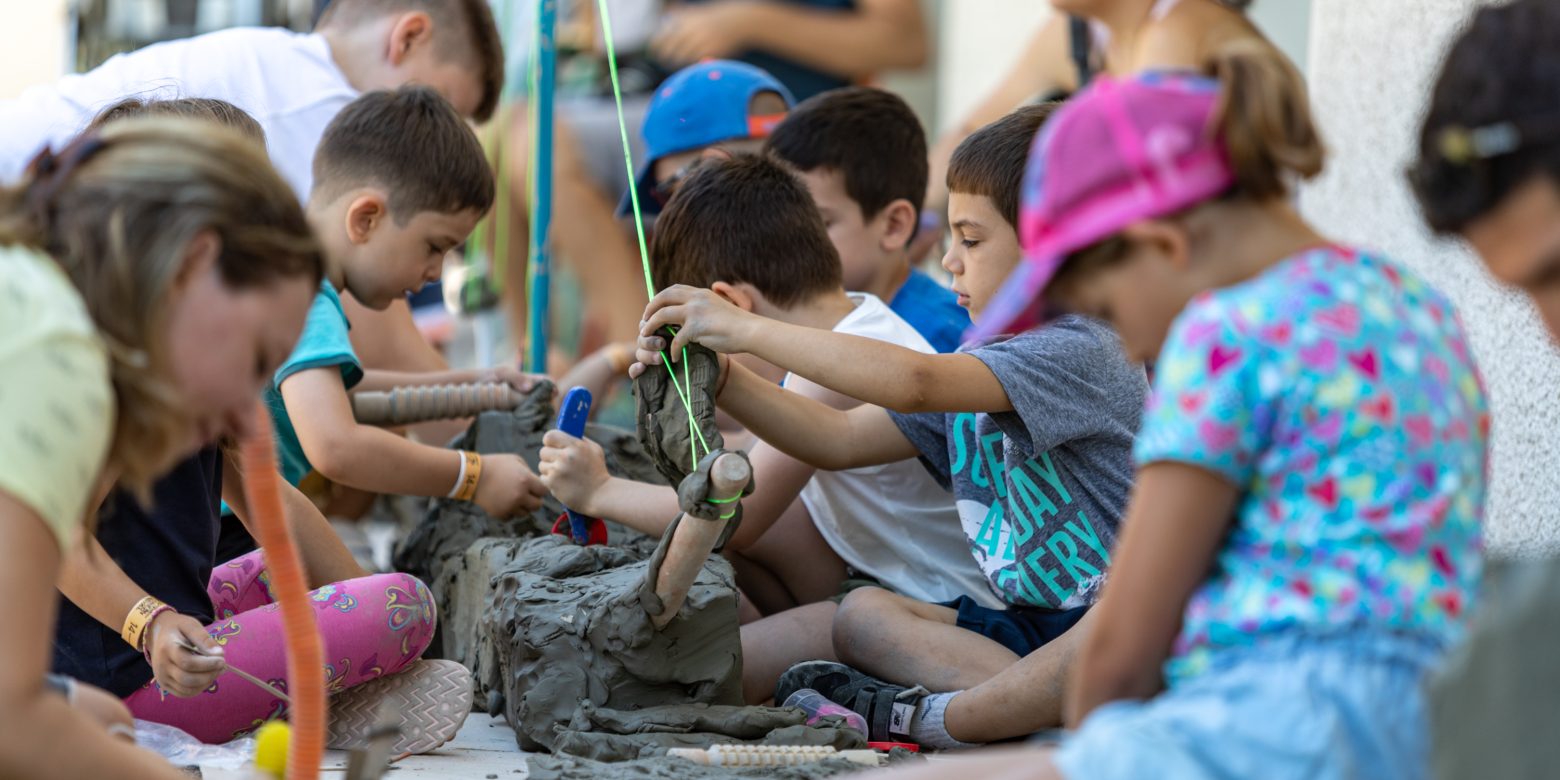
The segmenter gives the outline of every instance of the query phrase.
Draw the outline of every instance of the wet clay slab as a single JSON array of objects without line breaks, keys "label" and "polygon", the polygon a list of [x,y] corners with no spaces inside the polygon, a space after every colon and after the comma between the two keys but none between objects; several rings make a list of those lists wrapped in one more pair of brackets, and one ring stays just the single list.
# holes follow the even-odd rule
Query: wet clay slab
[{"label": "wet clay slab", "polygon": [[557,536],[528,541],[515,567],[497,577],[484,627],[496,650],[498,680],[487,680],[503,691],[506,718],[516,730],[520,746],[528,750],[552,749],[560,726],[569,724],[585,701],[595,707],[630,710],[667,705],[714,704],[741,705],[741,652],[737,626],[737,595],[730,563],[712,555],[699,573],[678,616],[657,632],[641,600],[648,563],[633,551],[577,547]]},{"label": "wet clay slab", "polygon": [[660,757],[613,763],[606,763],[568,756],[534,756],[528,758],[529,780],[697,780],[721,778],[768,778],[774,780],[812,780],[860,772],[864,767],[842,759],[836,759],[788,767],[733,768],[701,766],[683,759]]},{"label": "wet clay slab", "polygon": [[571,723],[558,729],[553,751],[601,761],[622,761],[666,755],[669,748],[704,748],[714,744],[758,744],[830,746],[842,750],[866,747],[864,737],[838,719],[829,718],[816,726],[807,726],[804,712],[795,708],[685,704],[626,711],[581,706]]},{"label": "wet clay slab", "polygon": [[[563,772],[559,777],[687,777],[746,776],[656,757],[671,747],[702,747],[717,743],[825,744],[844,749],[862,747],[862,735],[833,723],[806,727],[798,710],[741,706],[741,653],[733,572],[723,557],[711,556],[703,564],[678,615],[657,632],[646,610],[645,579],[657,541],[609,523],[613,546],[581,547],[548,532],[563,507],[550,499],[544,508],[521,519],[499,521],[463,501],[434,500],[424,520],[397,551],[396,566],[429,582],[439,603],[440,637],[434,648],[474,669],[480,703],[489,701],[505,714],[523,750],[553,750],[624,763],[621,775],[587,759],[545,758],[540,772]],[[543,434],[552,423],[551,388],[537,388],[518,411],[484,413],[454,446],[484,453],[516,452],[535,468]],[[603,445],[611,474],[664,485],[668,474],[684,475],[681,462],[691,449],[685,418],[661,408],[661,431],[677,442],[653,462],[632,432],[589,426],[587,436]],[[851,764],[834,762],[801,768],[761,770],[754,776],[812,778],[850,770]],[[705,369],[694,386],[711,396],[715,374]],[[695,413],[717,447],[720,441],[709,415]]]}]

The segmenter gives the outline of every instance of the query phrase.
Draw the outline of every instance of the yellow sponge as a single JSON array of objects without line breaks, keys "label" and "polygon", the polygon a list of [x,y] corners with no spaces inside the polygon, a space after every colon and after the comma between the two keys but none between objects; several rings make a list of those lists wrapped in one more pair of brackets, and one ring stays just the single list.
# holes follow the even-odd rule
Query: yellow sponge
[{"label": "yellow sponge", "polygon": [[285,721],[274,720],[266,723],[259,729],[256,735],[255,762],[256,767],[267,774],[280,780],[285,776],[291,733],[289,725]]}]

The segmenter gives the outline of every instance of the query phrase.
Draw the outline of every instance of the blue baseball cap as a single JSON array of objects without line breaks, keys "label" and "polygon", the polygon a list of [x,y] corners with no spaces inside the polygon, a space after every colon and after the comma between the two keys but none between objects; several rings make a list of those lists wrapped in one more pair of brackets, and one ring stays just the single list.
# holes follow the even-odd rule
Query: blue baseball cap
[{"label": "blue baseball cap", "polygon": [[[749,116],[749,106],[754,96],[765,91],[780,94],[788,109],[795,105],[791,93],[777,80],[764,70],[745,63],[729,60],[709,60],[679,70],[660,85],[650,103],[641,127],[641,134],[647,146],[646,158],[639,170],[634,184],[643,214],[658,214],[662,205],[653,197],[655,161],[667,156],[711,146],[726,141],[767,137],[785,114]],[[618,208],[618,216],[630,215],[633,206],[626,192]]]}]

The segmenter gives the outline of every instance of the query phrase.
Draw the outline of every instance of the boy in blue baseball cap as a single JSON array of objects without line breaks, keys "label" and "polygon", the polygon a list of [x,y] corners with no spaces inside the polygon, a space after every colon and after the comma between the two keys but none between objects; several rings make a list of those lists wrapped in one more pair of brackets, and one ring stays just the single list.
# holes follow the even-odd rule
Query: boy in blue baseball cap
[{"label": "boy in blue baseball cap", "polygon": [[[759,152],[763,142],[795,103],[790,93],[777,79],[757,67],[733,60],[709,60],[677,71],[656,90],[640,130],[648,152],[634,183],[641,213],[648,218],[658,214],[690,167],[708,148],[717,147],[729,152]],[[632,215],[631,193],[625,193],[618,210],[620,216]]]}]

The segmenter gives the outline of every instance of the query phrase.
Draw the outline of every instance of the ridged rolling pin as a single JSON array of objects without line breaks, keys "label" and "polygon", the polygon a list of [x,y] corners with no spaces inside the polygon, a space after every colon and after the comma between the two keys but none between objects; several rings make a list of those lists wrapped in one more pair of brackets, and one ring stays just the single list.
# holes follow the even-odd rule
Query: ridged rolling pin
[{"label": "ridged rolling pin", "polygon": [[471,383],[422,386],[398,387],[386,392],[360,392],[352,396],[353,414],[358,423],[395,426],[431,421],[470,417],[486,411],[516,409],[525,396],[506,383]]},{"label": "ridged rolling pin", "polygon": [[870,766],[880,766],[881,756],[873,750],[851,750],[839,751],[831,746],[722,745],[715,745],[706,749],[688,748],[673,748],[668,751],[668,756],[682,758],[698,764],[725,767],[769,767],[790,766],[821,761],[834,758],[843,758],[854,763]]}]

